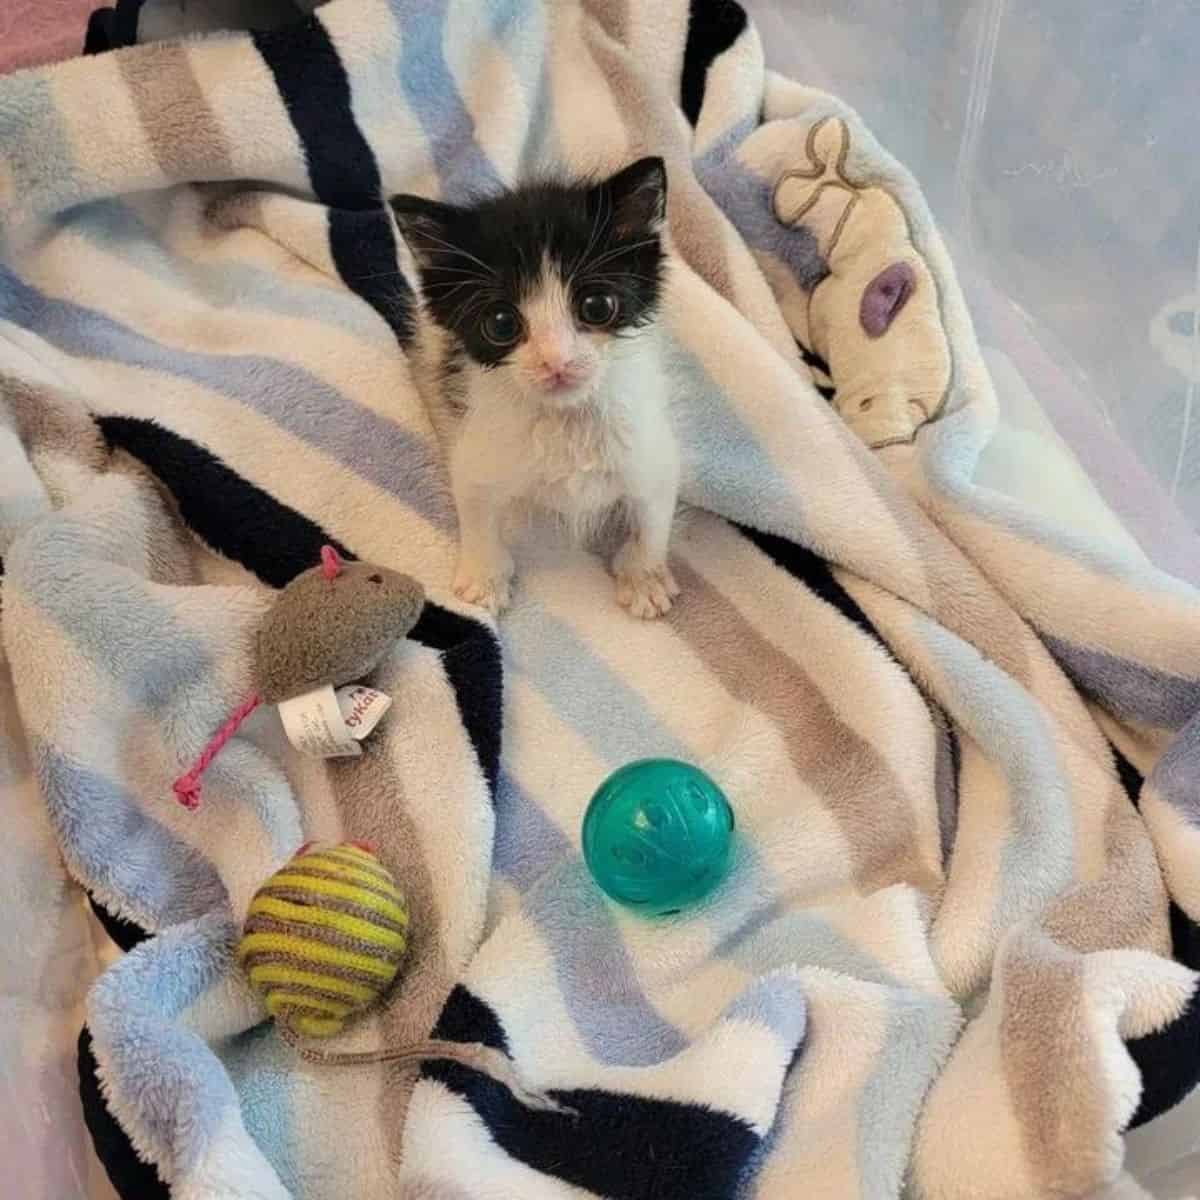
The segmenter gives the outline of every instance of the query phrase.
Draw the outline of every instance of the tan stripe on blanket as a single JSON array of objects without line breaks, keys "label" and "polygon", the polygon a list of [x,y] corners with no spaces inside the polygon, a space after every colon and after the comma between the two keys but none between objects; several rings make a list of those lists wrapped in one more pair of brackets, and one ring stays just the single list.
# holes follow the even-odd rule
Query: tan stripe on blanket
[{"label": "tan stripe on blanket", "polygon": [[235,174],[225,136],[193,73],[187,48],[164,42],[139,48],[138,53],[118,55],[121,74],[129,88],[148,142],[161,169],[169,179],[186,179],[197,161],[203,161],[210,170],[210,178],[227,178]]},{"label": "tan stripe on blanket", "polygon": [[673,613],[673,624],[730,693],[738,699],[761,710],[773,720],[785,742],[794,767],[842,827],[852,854],[855,882],[865,893],[898,882],[907,882],[933,894],[941,884],[921,855],[907,806],[897,802],[905,790],[877,749],[844,723],[800,665],[778,653],[727,600],[678,556],[671,565],[687,599]]}]

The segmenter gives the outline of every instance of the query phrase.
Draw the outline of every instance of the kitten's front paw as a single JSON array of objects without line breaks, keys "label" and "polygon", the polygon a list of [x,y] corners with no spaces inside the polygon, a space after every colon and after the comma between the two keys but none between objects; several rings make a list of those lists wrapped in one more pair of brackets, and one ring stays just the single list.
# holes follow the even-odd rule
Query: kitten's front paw
[{"label": "kitten's front paw", "polygon": [[509,606],[511,598],[511,570],[498,569],[491,570],[474,563],[461,563],[456,572],[453,588],[456,595],[467,603],[484,608],[494,615],[498,615]]},{"label": "kitten's front paw", "polygon": [[671,609],[673,599],[680,594],[680,589],[666,563],[654,568],[627,566],[619,568],[616,573],[617,595],[618,602],[634,616],[645,620],[654,619],[665,614]]}]

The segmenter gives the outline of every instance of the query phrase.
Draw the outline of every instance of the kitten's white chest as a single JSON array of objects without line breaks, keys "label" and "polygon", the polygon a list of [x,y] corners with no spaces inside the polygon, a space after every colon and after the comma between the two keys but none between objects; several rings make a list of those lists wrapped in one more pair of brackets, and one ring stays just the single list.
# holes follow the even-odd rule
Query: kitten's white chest
[{"label": "kitten's white chest", "polygon": [[539,505],[569,518],[586,515],[613,506],[624,494],[632,432],[623,414],[587,405],[578,410],[540,415],[531,423],[527,466],[530,476],[530,499]]},{"label": "kitten's white chest", "polygon": [[557,515],[582,540],[618,505],[637,505],[662,493],[662,506],[673,511],[678,473],[678,453],[666,405],[666,380],[656,342],[648,331],[640,340],[636,350],[612,362],[600,389],[588,401],[551,407],[522,395],[500,372],[474,372],[468,377],[469,399],[451,454],[451,472],[460,508],[470,501],[505,523],[540,510]]}]

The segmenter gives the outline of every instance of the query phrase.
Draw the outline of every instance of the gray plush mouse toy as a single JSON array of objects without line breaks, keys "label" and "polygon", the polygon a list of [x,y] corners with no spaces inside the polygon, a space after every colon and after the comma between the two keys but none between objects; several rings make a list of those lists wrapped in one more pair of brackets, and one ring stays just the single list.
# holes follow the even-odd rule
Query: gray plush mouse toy
[{"label": "gray plush mouse toy", "polygon": [[331,546],[321,550],[321,564],[299,575],[283,588],[254,639],[256,689],[215,734],[190,770],[174,782],[173,789],[180,802],[193,810],[200,802],[200,776],[249,715],[263,703],[277,704],[327,685],[338,687],[362,678],[373,670],[398,640],[408,635],[420,616],[425,598],[421,585],[412,578],[388,569],[361,562],[345,563]]}]

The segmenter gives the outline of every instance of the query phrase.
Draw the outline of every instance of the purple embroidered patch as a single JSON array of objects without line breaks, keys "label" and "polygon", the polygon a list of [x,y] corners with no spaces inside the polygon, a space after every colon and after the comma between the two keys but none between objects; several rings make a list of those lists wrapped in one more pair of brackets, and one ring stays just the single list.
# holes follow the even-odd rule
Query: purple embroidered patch
[{"label": "purple embroidered patch", "polygon": [[909,263],[900,261],[891,264],[882,270],[865,288],[860,303],[860,323],[869,337],[878,338],[886,332],[917,286],[915,273]]}]

